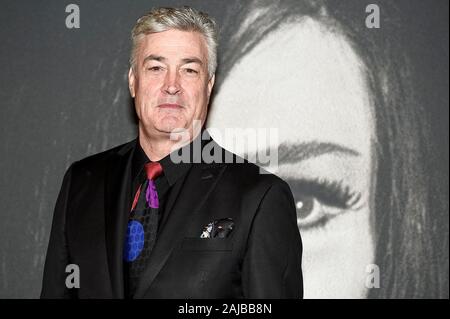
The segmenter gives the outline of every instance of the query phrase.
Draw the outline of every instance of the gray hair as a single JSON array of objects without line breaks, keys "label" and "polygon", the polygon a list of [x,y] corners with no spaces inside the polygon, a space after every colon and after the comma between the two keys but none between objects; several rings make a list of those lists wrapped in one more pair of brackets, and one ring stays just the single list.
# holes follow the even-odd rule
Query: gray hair
[{"label": "gray hair", "polygon": [[213,76],[217,67],[217,30],[215,21],[206,14],[189,7],[177,8],[166,8],[162,7],[153,9],[145,15],[138,19],[131,33],[132,47],[130,59],[130,64],[133,69],[135,68],[137,48],[141,37],[148,34],[161,32],[173,29],[184,31],[189,31],[198,32],[203,35],[206,41],[208,56],[208,69],[209,77]]}]

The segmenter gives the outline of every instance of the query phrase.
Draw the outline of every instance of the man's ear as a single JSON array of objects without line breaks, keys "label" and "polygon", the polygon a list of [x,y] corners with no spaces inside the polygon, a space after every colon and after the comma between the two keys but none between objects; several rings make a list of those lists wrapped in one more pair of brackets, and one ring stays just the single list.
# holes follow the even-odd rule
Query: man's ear
[{"label": "man's ear", "polygon": [[208,85],[207,83],[208,89],[208,97],[210,96],[215,82],[215,73],[208,81]]},{"label": "man's ear", "polygon": [[135,89],[136,77],[135,75],[132,67],[130,67],[128,75],[128,78],[129,90],[132,97],[133,99],[135,96]]}]

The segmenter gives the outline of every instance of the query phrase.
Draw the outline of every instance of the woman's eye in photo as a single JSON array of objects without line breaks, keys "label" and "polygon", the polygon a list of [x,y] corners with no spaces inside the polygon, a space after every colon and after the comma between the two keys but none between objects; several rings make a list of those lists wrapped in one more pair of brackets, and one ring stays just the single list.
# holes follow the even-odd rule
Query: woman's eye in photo
[{"label": "woman's eye in photo", "polygon": [[320,227],[324,227],[329,221],[350,209],[355,209],[358,205],[361,197],[361,193],[351,192],[349,188],[344,186],[342,182],[330,182],[323,180],[298,180],[290,179],[288,182],[294,195],[297,214],[297,223],[299,227],[304,230]]},{"label": "woman's eye in photo", "polygon": [[328,207],[324,205],[317,199],[311,196],[296,195],[295,198],[296,202],[297,218],[297,222],[298,226],[302,229],[308,229],[316,227],[323,227],[330,220],[340,214],[343,210],[333,207]]}]

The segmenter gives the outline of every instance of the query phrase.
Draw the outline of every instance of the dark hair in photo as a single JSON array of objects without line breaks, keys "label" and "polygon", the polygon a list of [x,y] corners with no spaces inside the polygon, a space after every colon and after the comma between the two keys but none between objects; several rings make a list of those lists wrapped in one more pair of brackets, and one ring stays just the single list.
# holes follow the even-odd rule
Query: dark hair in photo
[{"label": "dark hair in photo", "polygon": [[[284,23],[296,21],[309,17],[321,23],[331,31],[344,36],[365,65],[366,77],[375,113],[376,134],[375,205],[372,218],[376,253],[375,262],[380,268],[380,289],[370,289],[368,298],[448,298],[449,219],[448,214],[448,169],[440,172],[437,167],[443,167],[441,157],[437,156],[443,143],[437,144],[433,138],[433,121],[426,97],[426,78],[421,77],[418,56],[410,54],[415,44],[410,42],[417,35],[399,5],[407,6],[409,2],[385,1],[377,2],[382,11],[381,29],[368,29],[365,24],[365,8],[368,3],[360,1],[328,1],[298,0],[276,1],[256,0],[247,2],[236,2],[222,25],[219,44],[227,49],[220,52],[216,90],[220,90],[220,86],[234,65],[266,36]],[[448,92],[447,99],[436,100],[442,104],[433,106],[433,110],[448,108]]]}]

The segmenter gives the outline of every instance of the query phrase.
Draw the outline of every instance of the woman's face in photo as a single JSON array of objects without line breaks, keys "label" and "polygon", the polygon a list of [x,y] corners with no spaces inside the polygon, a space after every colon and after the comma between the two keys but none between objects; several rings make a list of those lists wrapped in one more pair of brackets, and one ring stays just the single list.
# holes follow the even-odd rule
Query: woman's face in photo
[{"label": "woman's face in photo", "polygon": [[[278,128],[278,144],[280,160],[276,174],[288,182],[295,198],[297,209],[297,220],[303,242],[304,298],[364,298],[367,294],[366,283],[369,274],[366,267],[374,262],[374,240],[371,227],[376,161],[373,155],[374,139],[374,118],[364,75],[364,66],[344,37],[332,32],[313,20],[307,19],[301,22],[286,24],[268,35],[260,42],[233,67],[219,90],[210,111],[208,126],[223,132],[228,128]],[[241,155],[230,141],[225,141],[211,130],[211,134],[222,146]]]}]

